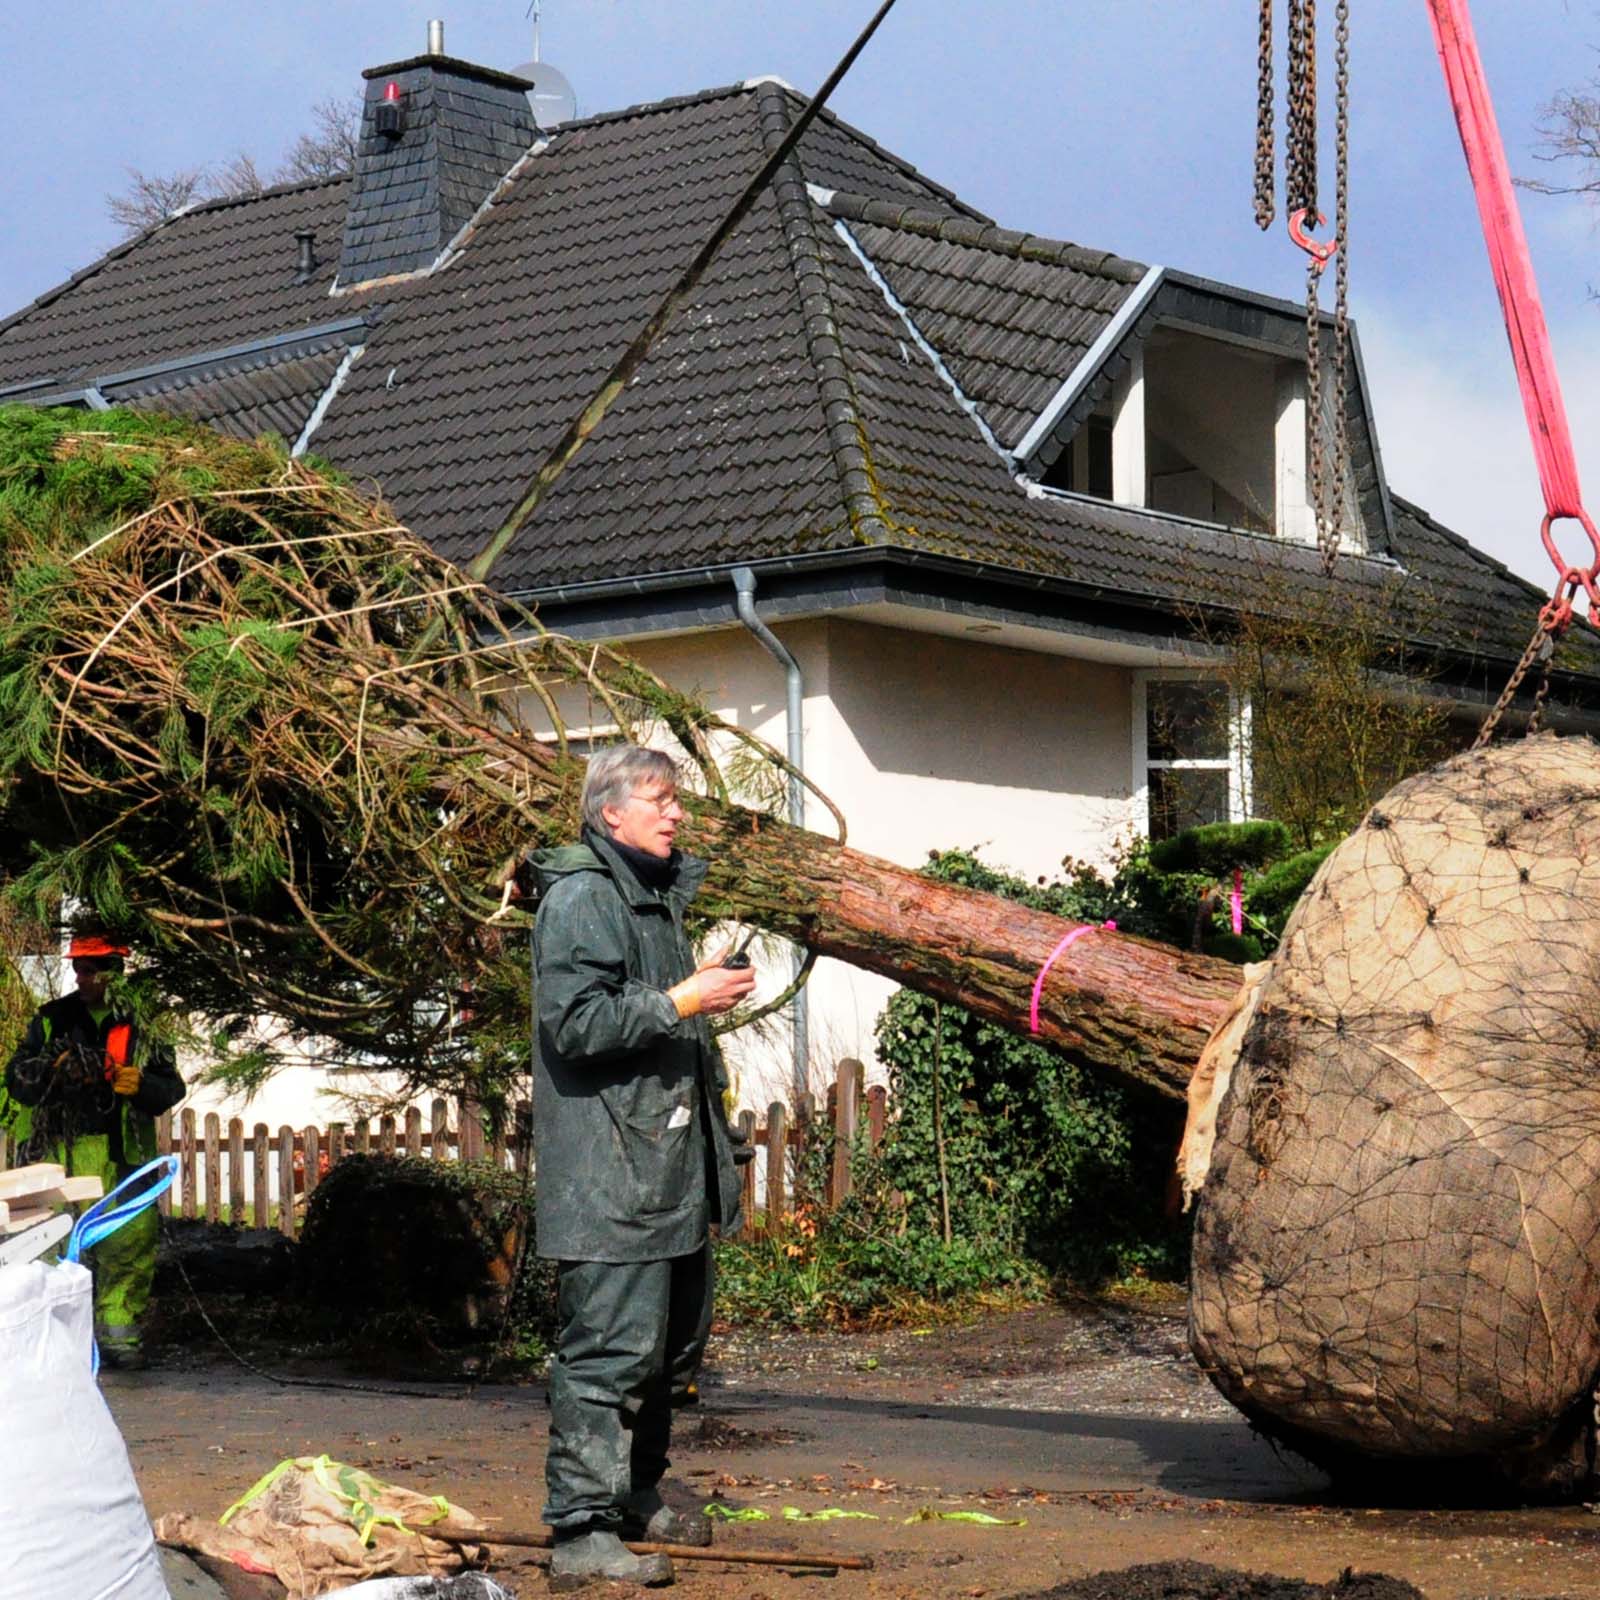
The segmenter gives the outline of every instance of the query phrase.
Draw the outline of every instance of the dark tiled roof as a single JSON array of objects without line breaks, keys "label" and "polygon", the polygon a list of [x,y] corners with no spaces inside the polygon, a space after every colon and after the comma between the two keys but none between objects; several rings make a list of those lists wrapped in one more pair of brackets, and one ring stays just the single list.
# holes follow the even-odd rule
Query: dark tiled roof
[{"label": "dark tiled roof", "polygon": [[224,432],[248,439],[274,433],[291,445],[297,440],[319,399],[325,394],[345,354],[341,348],[331,348],[311,355],[278,359],[266,358],[222,374],[185,375],[144,386],[130,403],[134,408],[178,413],[202,420]]},{"label": "dark tiled roof", "polygon": [[[349,192],[347,180],[330,181],[268,189],[262,196],[199,205],[145,232],[0,324],[0,388],[38,377],[73,379],[142,366],[168,357],[244,343],[262,336],[323,323],[357,308],[350,299],[329,300]],[[296,230],[312,230],[319,269],[312,282],[297,284]]]},{"label": "dark tiled roof", "polygon": [[[1005,454],[1125,301],[1144,269],[1114,256],[997,228],[842,124],[826,118],[781,172],[493,576],[517,593],[858,546],[898,547],[1030,574],[1147,613],[1151,633],[1170,633],[1183,609],[1327,587],[1313,549],[1026,486]],[[458,559],[475,552],[515,505],[546,454],[794,117],[792,92],[768,82],[573,122],[518,167],[454,258],[437,271],[352,296],[327,296],[347,191],[337,182],[199,208],[142,237],[0,328],[0,386],[45,374],[62,381],[330,322],[366,308],[372,326],[327,345],[169,379],[168,403],[231,427],[297,432],[351,343],[365,341],[311,442],[315,451],[377,486],[418,533]],[[1342,559],[1331,586],[1361,591],[1407,571],[1430,596],[1418,633],[1460,651],[1514,659],[1539,604],[1537,592],[1405,503],[1398,503],[1391,559]],[[321,281],[295,286],[293,232],[316,228]],[[1573,666],[1600,677],[1600,652],[1583,641],[1569,651]],[[872,261],[870,274],[835,225]]]},{"label": "dark tiled roof", "polygon": [[935,347],[1003,444],[1013,448],[1096,340],[1144,274],[1144,266],[1101,252],[949,218],[940,218],[858,196],[836,194],[825,207],[853,235],[924,336]]}]

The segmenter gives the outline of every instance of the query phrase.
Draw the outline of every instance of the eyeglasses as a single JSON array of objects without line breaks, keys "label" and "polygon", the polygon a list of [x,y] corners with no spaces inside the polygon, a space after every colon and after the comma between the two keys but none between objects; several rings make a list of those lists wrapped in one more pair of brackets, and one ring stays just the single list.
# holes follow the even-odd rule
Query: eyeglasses
[{"label": "eyeglasses", "polygon": [[675,809],[682,813],[682,807],[675,791],[664,796],[635,793],[629,794],[631,798],[651,804],[662,817],[666,817],[670,811]]}]

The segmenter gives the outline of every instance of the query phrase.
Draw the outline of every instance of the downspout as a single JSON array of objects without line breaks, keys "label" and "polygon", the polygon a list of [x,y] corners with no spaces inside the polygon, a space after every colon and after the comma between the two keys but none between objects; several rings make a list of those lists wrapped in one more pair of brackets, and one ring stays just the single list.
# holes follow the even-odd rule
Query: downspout
[{"label": "downspout", "polygon": [[[801,664],[757,614],[754,603],[757,581],[753,569],[739,566],[731,574],[735,594],[736,612],[743,625],[784,668],[786,691],[786,754],[791,770],[788,779],[788,806],[790,822],[797,827],[805,826],[805,790],[799,774],[804,771],[803,704],[804,686]],[[809,1091],[808,998],[806,987],[799,988],[791,1001],[793,1045],[792,1088],[796,1097]],[[797,975],[804,958],[798,944],[794,951],[794,970]]]}]

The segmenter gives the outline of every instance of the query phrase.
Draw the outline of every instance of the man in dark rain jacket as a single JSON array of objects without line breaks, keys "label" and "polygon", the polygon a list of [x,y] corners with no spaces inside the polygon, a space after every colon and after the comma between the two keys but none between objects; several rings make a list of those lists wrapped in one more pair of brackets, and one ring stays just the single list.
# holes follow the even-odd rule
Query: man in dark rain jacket
[{"label": "man in dark rain jacket", "polygon": [[690,1394],[709,1332],[712,1297],[711,1229],[738,1226],[740,1193],[722,1098],[727,1078],[703,1018],[733,1008],[755,985],[749,968],[696,963],[683,929],[683,912],[705,876],[706,865],[675,850],[677,771],[668,756],[632,745],[607,748],[591,758],[583,792],[583,842],[534,857],[540,895],[534,938],[535,1003],[534,1104],[538,1252],[558,1262],[558,1340],[550,1378],[551,1423],[544,1518],[557,1535],[550,1574],[564,1587],[592,1577],[660,1584],[673,1579],[668,1557],[631,1555],[622,1539],[707,1544],[710,1524],[667,1507],[658,1486],[666,1469],[672,1407]]},{"label": "man in dark rain jacket", "polygon": [[[68,948],[77,988],[39,1009],[5,1070],[5,1088],[11,1100],[28,1109],[32,1127],[24,1147],[29,1159],[61,1163],[71,1176],[99,1176],[107,1193],[132,1171],[156,1156],[155,1118],[177,1104],[186,1092],[170,1046],[149,1038],[113,1004],[109,989],[128,952],[127,946],[98,935],[78,935]],[[102,1360],[109,1366],[139,1367],[145,1363],[139,1327],[150,1298],[155,1271],[159,1225],[155,1209],[148,1209],[96,1245],[88,1258],[94,1274],[94,1312]]]}]

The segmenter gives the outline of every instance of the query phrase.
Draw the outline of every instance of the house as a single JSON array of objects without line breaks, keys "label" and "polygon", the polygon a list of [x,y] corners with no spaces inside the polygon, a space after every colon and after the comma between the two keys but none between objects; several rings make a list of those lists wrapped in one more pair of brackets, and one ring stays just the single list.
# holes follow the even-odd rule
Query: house
[{"label": "house", "polygon": [[[492,577],[559,631],[623,643],[663,676],[781,746],[793,731],[807,772],[845,811],[855,846],[913,864],[933,848],[974,844],[1026,874],[1052,872],[1065,856],[1104,862],[1115,838],[1196,817],[1245,814],[1249,775],[1241,739],[1189,749],[1146,737],[1157,713],[1212,697],[1193,619],[1287,592],[1363,595],[1406,573],[1432,596],[1413,641],[1439,660],[1437,686],[1466,721],[1479,717],[1520,652],[1543,596],[1389,489],[1358,349],[1347,401],[1346,553],[1322,575],[1305,484],[1307,379],[1304,308],[1188,273],[1002,227],[832,115],[821,116]],[[372,68],[354,176],[194,206],[123,245],[0,324],[0,402],[172,409],[246,435],[268,430],[376,485],[415,531],[452,558],[469,558],[507,516],[546,453],[805,101],[771,78],[539,129],[520,78],[435,53]],[[810,986],[811,1062],[869,1051],[886,983],[824,963]],[[1587,725],[1600,693],[1600,651],[1585,638],[1566,649],[1558,686],[1569,725]],[[757,1058],[745,1096],[754,1104],[784,1090],[787,1067]],[[790,664],[741,619],[741,592]],[[786,725],[788,689],[803,705],[802,728]]]}]

